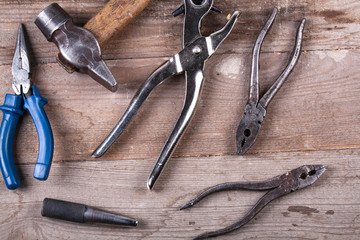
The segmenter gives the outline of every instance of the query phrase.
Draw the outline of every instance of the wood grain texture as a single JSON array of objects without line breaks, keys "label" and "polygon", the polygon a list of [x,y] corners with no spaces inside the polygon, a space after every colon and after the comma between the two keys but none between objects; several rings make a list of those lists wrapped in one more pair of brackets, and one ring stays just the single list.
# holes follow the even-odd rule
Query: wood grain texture
[{"label": "wood grain texture", "polygon": [[[270,34],[264,44],[263,51],[268,52],[280,51],[281,52],[288,51],[300,20],[304,17],[308,19],[304,37],[304,51],[319,50],[358,49],[360,32],[358,25],[360,18],[360,9],[358,0],[349,0],[333,1],[323,0],[315,1],[309,0],[265,1],[261,0],[245,1],[224,0],[216,2],[216,6],[220,7],[225,14],[210,13],[204,20],[202,32],[207,35],[222,27],[225,22],[226,13],[230,13],[236,10],[240,11],[241,15],[232,33],[216,53],[239,53],[250,52],[258,34],[274,7],[281,9]],[[149,58],[171,56],[181,48],[181,39],[183,20],[182,16],[175,18],[171,14],[173,10],[180,6],[180,1],[167,0],[153,1],[153,2],[115,38],[111,40],[103,50],[104,59]],[[19,21],[23,22],[28,30],[37,63],[55,62],[56,46],[48,42],[33,23],[38,13],[51,2],[44,1],[21,1],[21,5],[15,1],[5,1],[0,3],[0,30],[2,34],[0,41],[0,65],[11,63],[14,40]],[[89,1],[57,1],[74,19],[75,23],[83,25],[101,9],[106,1],[87,0]]]},{"label": "wood grain texture", "polygon": [[[264,180],[305,164],[324,164],[328,170],[313,186],[274,201],[243,229],[218,239],[359,239],[360,231],[360,103],[360,2],[356,0],[318,0],[241,1],[231,0],[215,1],[225,14],[210,13],[204,20],[202,32],[207,35],[222,27],[227,13],[238,10],[242,13],[234,30],[206,65],[205,74],[206,80],[200,103],[193,120],[152,192],[146,190],[146,180],[182,108],[185,88],[184,76],[172,77],[156,89],[124,133],[101,159],[93,159],[89,156],[116,124],[142,82],[163,62],[181,49],[182,17],[173,18],[170,13],[180,6],[180,1],[162,0],[154,1],[116,37],[103,48],[103,55],[118,82],[119,91],[111,94],[88,76],[76,73],[68,74],[55,63],[56,46],[46,40],[33,23],[38,13],[52,2],[46,1],[0,1],[0,103],[7,93],[11,93],[11,66],[18,22],[25,23],[33,58],[33,78],[42,95],[50,101],[45,108],[53,128],[55,140],[54,162],[48,181],[40,182],[31,177],[38,150],[36,130],[28,113],[20,123],[14,148],[16,163],[24,184],[16,191],[7,191],[0,179],[0,239],[189,239],[205,231],[214,230],[232,223],[241,217],[264,193],[256,192],[229,192],[216,194],[188,211],[180,212],[178,208],[205,188],[222,182]],[[261,28],[275,5],[280,10],[274,25],[264,43],[261,56],[260,89],[262,94],[267,90],[286,65],[293,46],[297,27],[303,17],[307,17],[302,54],[296,68],[269,106],[267,115],[255,144],[244,157],[235,156],[235,132],[247,101],[250,75],[251,50]],[[41,202],[45,196],[82,203],[140,219],[140,225],[135,229],[106,226],[73,224],[40,217]],[[74,17],[76,23],[83,25],[101,9],[107,1],[83,0],[79,1],[61,0],[59,4]]]},{"label": "wood grain texture", "polygon": [[[278,199],[271,203],[253,220],[242,229],[216,239],[288,239],[292,238],[303,239],[358,239],[360,232],[360,204],[359,149],[345,150],[260,154],[256,155],[215,157],[191,157],[179,158],[169,164],[168,168],[161,177],[154,191],[146,190],[146,179],[153,162],[150,158],[133,160],[55,163],[49,178],[46,182],[39,182],[32,178],[32,165],[19,166],[22,170],[24,187],[14,191],[6,191],[2,181],[0,195],[0,230],[3,239],[163,239],[189,239],[202,232],[216,229],[228,225],[242,217],[264,192],[237,191],[214,194],[189,210],[179,211],[180,206],[190,200],[202,190],[216,184],[229,181],[247,181],[264,180],[305,164],[324,164],[327,168],[326,173],[312,186]],[[139,219],[138,228],[119,228],[108,226],[73,224],[68,222],[45,218],[40,215],[41,203],[44,197],[49,197],[79,202]]]},{"label": "wood grain texture", "polygon": [[88,29],[94,34],[98,41],[99,45],[103,47],[109,40],[118,33],[126,26],[141,12],[149,5],[152,0],[110,0],[99,12],[84,25],[84,28]]},{"label": "wood grain texture", "polygon": [[[360,94],[360,72],[356,66],[350,68],[360,57],[360,50],[345,51],[315,51],[303,53],[297,67],[269,106],[267,115],[255,145],[250,149],[249,154],[262,152],[299,151],[359,148],[360,144],[360,106],[358,102]],[[110,67],[114,74],[124,78],[119,82],[119,91],[114,94],[104,91],[100,85],[85,75],[77,74],[68,75],[56,64],[38,65],[34,73],[34,78],[43,95],[49,100],[46,110],[53,128],[56,144],[54,161],[92,160],[90,155],[115,125],[125,110],[140,85],[148,76],[165,59],[137,59],[109,61]],[[200,103],[193,120],[174,153],[174,157],[185,156],[230,155],[235,154],[235,132],[244,110],[248,95],[250,67],[250,54],[225,54],[214,56],[207,64],[205,75],[206,79]],[[147,157],[156,159],[182,109],[185,85],[183,75],[170,79],[154,91],[125,132],[102,158],[102,160],[137,159]],[[20,128],[21,135],[17,137],[16,144],[18,163],[32,163],[37,155],[37,138],[35,129],[29,115],[25,115]],[[260,84],[262,93],[270,86],[286,64],[290,53],[264,54],[261,60]],[[11,92],[11,87],[8,83],[11,78],[11,68],[3,65],[0,69],[3,88],[0,91],[0,100],[7,92]]]}]

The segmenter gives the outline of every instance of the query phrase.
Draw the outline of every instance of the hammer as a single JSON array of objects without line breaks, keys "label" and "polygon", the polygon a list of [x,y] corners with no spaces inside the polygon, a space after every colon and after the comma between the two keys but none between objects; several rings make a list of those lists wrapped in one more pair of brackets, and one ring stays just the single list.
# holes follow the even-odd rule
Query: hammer
[{"label": "hammer", "polygon": [[95,16],[86,23],[84,27],[79,27],[74,24],[70,15],[56,3],[54,3],[45,8],[36,18],[35,23],[47,39],[47,40],[55,43],[59,50],[57,60],[60,64],[67,72],[71,73],[75,71],[85,73],[114,93],[117,89],[117,82],[106,64],[102,59],[100,47],[103,47],[109,39],[120,31],[133,19],[142,11],[145,9],[152,0],[110,0]]}]

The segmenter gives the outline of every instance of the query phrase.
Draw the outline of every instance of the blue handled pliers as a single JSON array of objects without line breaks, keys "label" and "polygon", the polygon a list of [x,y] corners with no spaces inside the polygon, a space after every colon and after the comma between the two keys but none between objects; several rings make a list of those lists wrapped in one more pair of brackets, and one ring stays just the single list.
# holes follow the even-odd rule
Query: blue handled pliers
[{"label": "blue handled pliers", "polygon": [[13,140],[16,127],[19,119],[24,113],[24,109],[28,110],[35,124],[39,140],[39,151],[33,174],[34,178],[45,181],[48,177],[52,161],[54,146],[54,142],[53,135],[49,121],[44,110],[44,106],[48,101],[40,95],[39,89],[32,85],[28,51],[25,40],[23,27],[20,23],[18,31],[14,56],[12,64],[12,68],[13,80],[12,85],[15,95],[11,94],[6,94],[4,103],[0,108],[3,112],[3,118],[0,130],[0,166],[7,188],[12,190],[20,187],[20,179],[15,167],[12,149]]}]

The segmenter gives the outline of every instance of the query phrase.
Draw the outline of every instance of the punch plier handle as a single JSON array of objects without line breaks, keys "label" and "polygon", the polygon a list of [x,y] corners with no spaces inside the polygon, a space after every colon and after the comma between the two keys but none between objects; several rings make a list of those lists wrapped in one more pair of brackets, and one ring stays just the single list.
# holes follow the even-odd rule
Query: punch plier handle
[{"label": "punch plier handle", "polygon": [[40,91],[35,86],[31,86],[28,52],[26,46],[22,25],[20,25],[18,33],[17,41],[12,68],[14,78],[13,83],[13,88],[16,94],[6,94],[4,103],[0,108],[3,113],[3,118],[0,129],[0,166],[4,179],[6,185],[8,189],[17,189],[20,185],[20,179],[15,167],[13,148],[13,142],[16,129],[19,119],[24,114],[24,109],[28,110],[33,120],[38,134],[39,144],[39,149],[37,161],[35,165],[33,176],[37,179],[42,180],[46,180],[49,174],[54,150],[54,142],[52,130],[43,106],[48,102],[45,98],[41,96]]}]

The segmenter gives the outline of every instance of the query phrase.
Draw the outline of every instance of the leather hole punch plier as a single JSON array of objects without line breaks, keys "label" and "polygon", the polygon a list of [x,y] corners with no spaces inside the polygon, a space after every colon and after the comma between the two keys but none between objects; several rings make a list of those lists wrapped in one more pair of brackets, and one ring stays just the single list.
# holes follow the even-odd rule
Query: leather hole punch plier
[{"label": "leather hole punch plier", "polygon": [[249,100],[246,106],[244,115],[239,124],[236,134],[236,149],[238,154],[241,155],[245,154],[255,142],[261,126],[266,114],[266,110],[270,102],[279,90],[292,71],[298,61],[301,51],[301,47],[303,36],[303,31],[305,23],[305,19],[303,19],[298,29],[297,34],[296,42],[290,62],[278,78],[259,101],[259,81],[258,77],[259,73],[259,64],[260,52],[263,41],[273,23],[277,13],[277,8],[274,8],[273,12],[258,37],[253,50],[251,75]]},{"label": "leather hole punch plier", "polygon": [[20,179],[15,167],[12,148],[13,141],[15,132],[19,118],[24,114],[23,109],[28,110],[35,124],[39,140],[39,149],[37,161],[35,165],[33,176],[37,179],[42,180],[47,180],[52,162],[54,147],[54,142],[53,135],[49,121],[44,110],[44,106],[48,101],[40,95],[39,89],[32,85],[30,66],[29,55],[25,40],[23,27],[20,23],[18,31],[14,56],[12,64],[12,68],[13,80],[12,85],[15,95],[11,94],[6,94],[4,103],[0,108],[3,112],[3,118],[0,130],[0,166],[5,183],[8,189],[15,189],[20,186]]},{"label": "leather hole punch plier", "polygon": [[195,198],[179,209],[182,210],[191,207],[212,193],[229,190],[256,190],[261,191],[270,190],[264,196],[260,198],[256,204],[252,208],[242,219],[230,226],[216,231],[207,232],[196,237],[194,240],[202,239],[219,236],[236,230],[243,226],[256,216],[263,208],[273,200],[293,192],[307,187],[315,183],[318,179],[326,170],[324,166],[320,165],[305,165],[278,176],[265,181],[251,182],[233,182],[220,184],[207,189]]},{"label": "leather hole punch plier", "polygon": [[93,154],[93,157],[99,157],[103,155],[121,134],[138,111],[144,102],[153,90],[156,87],[169,77],[175,75],[180,74],[185,72],[186,84],[186,94],[184,106],[180,116],[173,130],[161,152],[157,162],[148,180],[148,188],[151,189],[158,178],[165,164],[172,154],[179,140],[183,134],[193,115],[199,98],[204,81],[204,69],[205,61],[211,56],[230,33],[239,15],[238,11],[234,13],[223,28],[207,37],[202,36],[200,32],[201,22],[203,18],[210,10],[213,4],[213,0],[203,0],[196,3],[192,0],[184,0],[185,12],[185,17],[183,31],[183,50],[175,55],[161,66],[148,78],[135,95],[125,113],[115,127],[108,136]]}]

